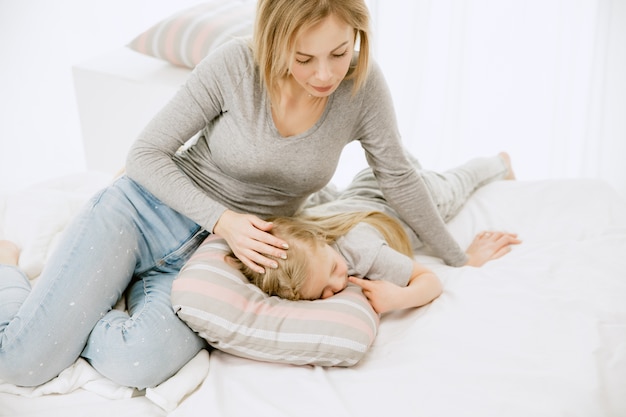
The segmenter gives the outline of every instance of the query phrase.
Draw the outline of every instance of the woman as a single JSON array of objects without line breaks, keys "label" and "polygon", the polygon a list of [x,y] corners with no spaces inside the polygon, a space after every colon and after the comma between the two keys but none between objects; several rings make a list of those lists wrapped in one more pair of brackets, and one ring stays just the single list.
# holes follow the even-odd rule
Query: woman
[{"label": "woman", "polygon": [[[126,163],[127,174],[96,195],[69,226],[32,291],[24,274],[15,267],[15,256],[10,256],[0,275],[0,380],[33,387],[52,378],[82,355],[103,375],[122,385],[144,388],[160,384],[192,358],[206,344],[173,313],[169,300],[172,279],[209,232],[222,235],[242,262],[258,272],[277,267],[276,260],[287,257],[287,243],[269,233],[273,225],[263,219],[273,215],[290,216],[298,211],[310,195],[325,186],[334,172],[344,145],[358,139],[388,201],[425,242],[450,265],[464,265],[468,259],[445,229],[424,183],[403,154],[390,95],[379,68],[369,64],[369,15],[363,0],[259,0],[252,42],[234,40],[209,56],[195,68],[185,85],[145,128],[131,148]],[[111,308],[126,290],[128,314]],[[3,242],[4,253],[15,251],[14,245]],[[187,142],[201,132],[196,143]]]},{"label": "woman", "polygon": [[[330,201],[307,209],[297,217],[274,217],[272,233],[290,244],[288,260],[277,260],[280,267],[261,275],[239,262],[234,262],[249,279],[267,293],[291,300],[311,300],[329,297],[342,290],[351,282],[360,286],[377,313],[426,305],[441,294],[442,289],[440,281],[434,273],[414,259],[414,251],[422,245],[419,239],[386,202],[370,170],[366,169],[359,173],[345,191],[335,196],[330,191],[323,194]],[[514,179],[508,154],[502,153],[494,158],[477,158],[443,174],[421,171],[444,221],[448,221],[456,215],[468,198],[477,188],[499,179]],[[467,252],[472,266],[479,266],[508,252],[511,245],[521,243],[515,234],[500,232],[483,232],[476,237]],[[413,160],[416,170],[422,170],[417,160]]]}]

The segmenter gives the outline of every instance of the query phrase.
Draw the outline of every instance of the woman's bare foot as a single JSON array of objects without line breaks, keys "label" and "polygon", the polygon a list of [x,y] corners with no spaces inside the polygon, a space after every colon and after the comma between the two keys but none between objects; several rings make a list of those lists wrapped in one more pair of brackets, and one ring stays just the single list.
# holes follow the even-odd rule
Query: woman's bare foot
[{"label": "woman's bare foot", "polygon": [[0,240],[0,264],[15,266],[17,266],[19,258],[20,250],[17,245],[10,241],[6,240]]},{"label": "woman's bare foot", "polygon": [[513,170],[512,167],[511,159],[508,153],[504,152],[500,152],[498,155],[503,159],[508,169],[508,170],[507,174],[504,179],[507,180],[515,180],[516,178]]}]

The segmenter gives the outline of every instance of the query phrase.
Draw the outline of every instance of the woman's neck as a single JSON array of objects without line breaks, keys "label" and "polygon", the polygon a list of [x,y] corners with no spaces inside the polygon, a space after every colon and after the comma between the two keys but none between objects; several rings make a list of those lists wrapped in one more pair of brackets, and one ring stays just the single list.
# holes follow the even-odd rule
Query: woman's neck
[{"label": "woman's neck", "polygon": [[310,128],[316,123],[323,113],[328,97],[317,97],[310,94],[291,77],[290,76],[278,83],[278,87],[274,93],[270,98],[274,123],[280,134],[284,137],[294,136],[298,134],[302,133]]},{"label": "woman's neck", "polygon": [[272,106],[285,106],[289,107],[296,106],[306,106],[315,105],[321,102],[326,102],[327,97],[315,97],[307,91],[290,76],[288,76],[278,82],[276,90],[271,96]]}]

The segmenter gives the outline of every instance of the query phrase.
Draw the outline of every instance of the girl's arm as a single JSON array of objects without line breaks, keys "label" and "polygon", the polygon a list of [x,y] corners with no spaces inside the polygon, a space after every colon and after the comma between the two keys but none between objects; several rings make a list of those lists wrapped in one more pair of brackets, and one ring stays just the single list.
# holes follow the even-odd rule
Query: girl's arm
[{"label": "girl's arm", "polygon": [[363,279],[351,276],[348,280],[362,288],[364,294],[376,312],[380,314],[385,313],[390,311],[422,306],[430,302],[439,296],[442,292],[442,286],[440,280],[432,271],[415,261],[413,261],[413,270],[408,285],[404,287],[399,286],[391,282],[383,280],[371,280]]}]

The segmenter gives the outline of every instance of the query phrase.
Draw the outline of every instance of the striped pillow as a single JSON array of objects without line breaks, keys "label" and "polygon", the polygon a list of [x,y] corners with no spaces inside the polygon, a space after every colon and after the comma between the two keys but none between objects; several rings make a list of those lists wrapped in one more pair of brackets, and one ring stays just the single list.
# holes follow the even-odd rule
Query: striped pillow
[{"label": "striped pillow", "polygon": [[251,35],[254,22],[255,8],[256,2],[252,0],[213,0],[181,11],[157,23],[131,41],[127,46],[138,52],[168,61],[174,65],[193,68],[207,55],[218,46],[235,37]]},{"label": "striped pillow", "polygon": [[307,364],[325,366],[350,366],[355,364],[363,357],[374,340],[378,329],[379,318],[359,289],[352,285],[329,299],[310,301],[292,301],[269,296],[252,284],[237,270],[224,262],[224,255],[230,251],[224,240],[211,234],[184,267],[172,286],[172,304],[179,317],[184,321],[213,347],[238,356],[264,361],[302,365]]}]

